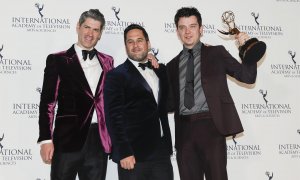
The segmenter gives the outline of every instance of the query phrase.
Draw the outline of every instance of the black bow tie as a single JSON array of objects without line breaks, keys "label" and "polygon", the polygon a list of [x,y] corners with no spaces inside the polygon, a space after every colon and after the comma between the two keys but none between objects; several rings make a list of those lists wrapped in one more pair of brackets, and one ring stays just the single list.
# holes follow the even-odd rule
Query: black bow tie
[{"label": "black bow tie", "polygon": [[152,65],[150,61],[145,62],[147,63],[139,63],[138,67],[141,67],[144,71],[147,66],[149,69],[152,69]]},{"label": "black bow tie", "polygon": [[82,50],[82,54],[84,62],[87,58],[88,55],[89,57],[89,59],[92,60],[94,56],[95,56],[97,51],[94,49],[93,49],[89,51],[87,50]]}]

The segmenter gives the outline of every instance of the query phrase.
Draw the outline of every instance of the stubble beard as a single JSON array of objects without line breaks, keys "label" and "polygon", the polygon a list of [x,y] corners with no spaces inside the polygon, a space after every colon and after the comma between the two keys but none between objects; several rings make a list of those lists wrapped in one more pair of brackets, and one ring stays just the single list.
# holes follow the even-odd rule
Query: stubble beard
[{"label": "stubble beard", "polygon": [[128,57],[133,60],[138,62],[142,62],[146,60],[148,53],[149,52],[144,52],[140,55],[136,55],[130,54],[128,52]]}]

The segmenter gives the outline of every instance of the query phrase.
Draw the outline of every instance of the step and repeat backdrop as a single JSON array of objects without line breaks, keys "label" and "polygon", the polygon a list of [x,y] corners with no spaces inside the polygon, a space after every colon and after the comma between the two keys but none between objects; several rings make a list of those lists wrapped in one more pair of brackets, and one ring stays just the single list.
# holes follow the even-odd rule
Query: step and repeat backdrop
[{"label": "step and repeat backdrop", "polygon": [[[133,22],[145,27],[149,34],[153,52],[161,63],[168,63],[183,47],[177,37],[174,16],[177,10],[184,6],[193,6],[199,9],[202,15],[204,28],[204,34],[200,41],[212,45],[224,45],[229,52],[239,60],[237,45],[233,39],[222,34],[217,30],[227,30],[221,19],[222,14],[230,9],[235,15],[235,23],[239,30],[246,32],[252,37],[256,37],[268,44],[266,54],[258,64],[258,77],[255,85],[246,85],[228,77],[229,86],[244,127],[245,132],[234,137],[227,138],[229,180],[300,180],[300,174],[300,64],[300,20],[300,0],[255,0],[251,1],[221,0],[154,0],[150,1],[128,0],[87,0],[83,1],[75,0],[11,0],[7,1],[1,0],[0,5],[0,141],[0,180],[49,180],[50,165],[46,165],[41,161],[39,152],[40,148],[36,141],[38,137],[38,117],[39,101],[42,85],[45,60],[48,54],[68,49],[71,45],[77,41],[76,24],[81,13],[92,8],[98,8],[106,17],[106,26],[101,39],[97,45],[97,49],[114,57],[116,66],[123,62],[127,57],[125,51],[123,39],[123,29]],[[117,180],[116,165],[109,160],[107,175],[107,180]],[[179,180],[176,158],[172,156],[175,180]],[[174,121],[171,113],[169,117],[172,133],[174,135]]]}]

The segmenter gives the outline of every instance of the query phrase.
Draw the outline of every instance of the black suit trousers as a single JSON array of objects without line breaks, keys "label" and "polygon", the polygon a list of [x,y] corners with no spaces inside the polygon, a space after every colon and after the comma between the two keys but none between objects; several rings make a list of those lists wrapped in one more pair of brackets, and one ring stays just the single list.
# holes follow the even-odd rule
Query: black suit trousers
[{"label": "black suit trousers", "polygon": [[52,162],[51,171],[51,180],[75,180],[77,174],[80,180],[105,180],[106,173],[107,167],[107,162],[108,156],[103,150],[100,140],[98,129],[98,125],[93,123],[89,129],[87,138],[85,143],[81,151],[77,152],[58,152],[54,151]]},{"label": "black suit trousers", "polygon": [[219,133],[214,124],[212,118],[206,118],[202,119],[198,119],[194,121],[190,121],[182,120],[182,134],[183,136],[181,145],[177,147],[177,161],[181,180],[204,180],[204,175],[206,180],[228,180],[226,167],[227,163],[226,140],[224,136]]},{"label": "black suit trousers", "polygon": [[163,138],[162,138],[160,143],[152,155],[148,157],[149,158],[145,161],[140,162],[137,160],[133,170],[129,170],[123,169],[120,165],[119,163],[118,167],[118,170],[119,180],[172,180],[174,179],[173,170],[172,164],[170,158],[170,154],[168,150],[168,147],[166,143]]}]

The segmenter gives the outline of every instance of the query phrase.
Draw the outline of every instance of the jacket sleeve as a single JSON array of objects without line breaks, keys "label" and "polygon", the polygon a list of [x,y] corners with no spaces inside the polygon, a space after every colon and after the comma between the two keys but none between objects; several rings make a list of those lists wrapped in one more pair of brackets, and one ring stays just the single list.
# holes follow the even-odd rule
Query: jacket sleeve
[{"label": "jacket sleeve", "polygon": [[168,90],[167,105],[167,110],[170,114],[171,113],[175,111],[175,107],[174,96],[173,87],[171,82],[172,82],[170,77],[172,74],[171,69],[169,63],[167,66],[167,72],[168,88],[169,86]]},{"label": "jacket sleeve", "polygon": [[107,74],[104,87],[104,103],[106,120],[108,131],[111,137],[112,143],[113,152],[116,152],[119,160],[134,154],[133,150],[130,144],[126,129],[126,121],[124,113],[125,105],[125,95],[124,88],[126,81],[124,77],[125,75],[116,71],[112,70]]},{"label": "jacket sleeve", "polygon": [[252,64],[242,64],[238,62],[235,58],[231,56],[228,52],[223,46],[219,46],[220,51],[222,58],[221,58],[225,66],[226,70],[226,74],[227,74],[233,77],[239,81],[244,83],[251,84],[255,83],[257,74],[257,65],[256,63]]},{"label": "jacket sleeve", "polygon": [[46,140],[52,139],[53,120],[54,120],[56,102],[57,102],[58,89],[60,80],[59,81],[58,69],[56,61],[57,61],[57,57],[54,56],[56,55],[49,55],[47,58],[46,62],[46,66],[44,72],[44,77],[41,96],[40,100],[39,113],[39,135],[38,142]]}]

